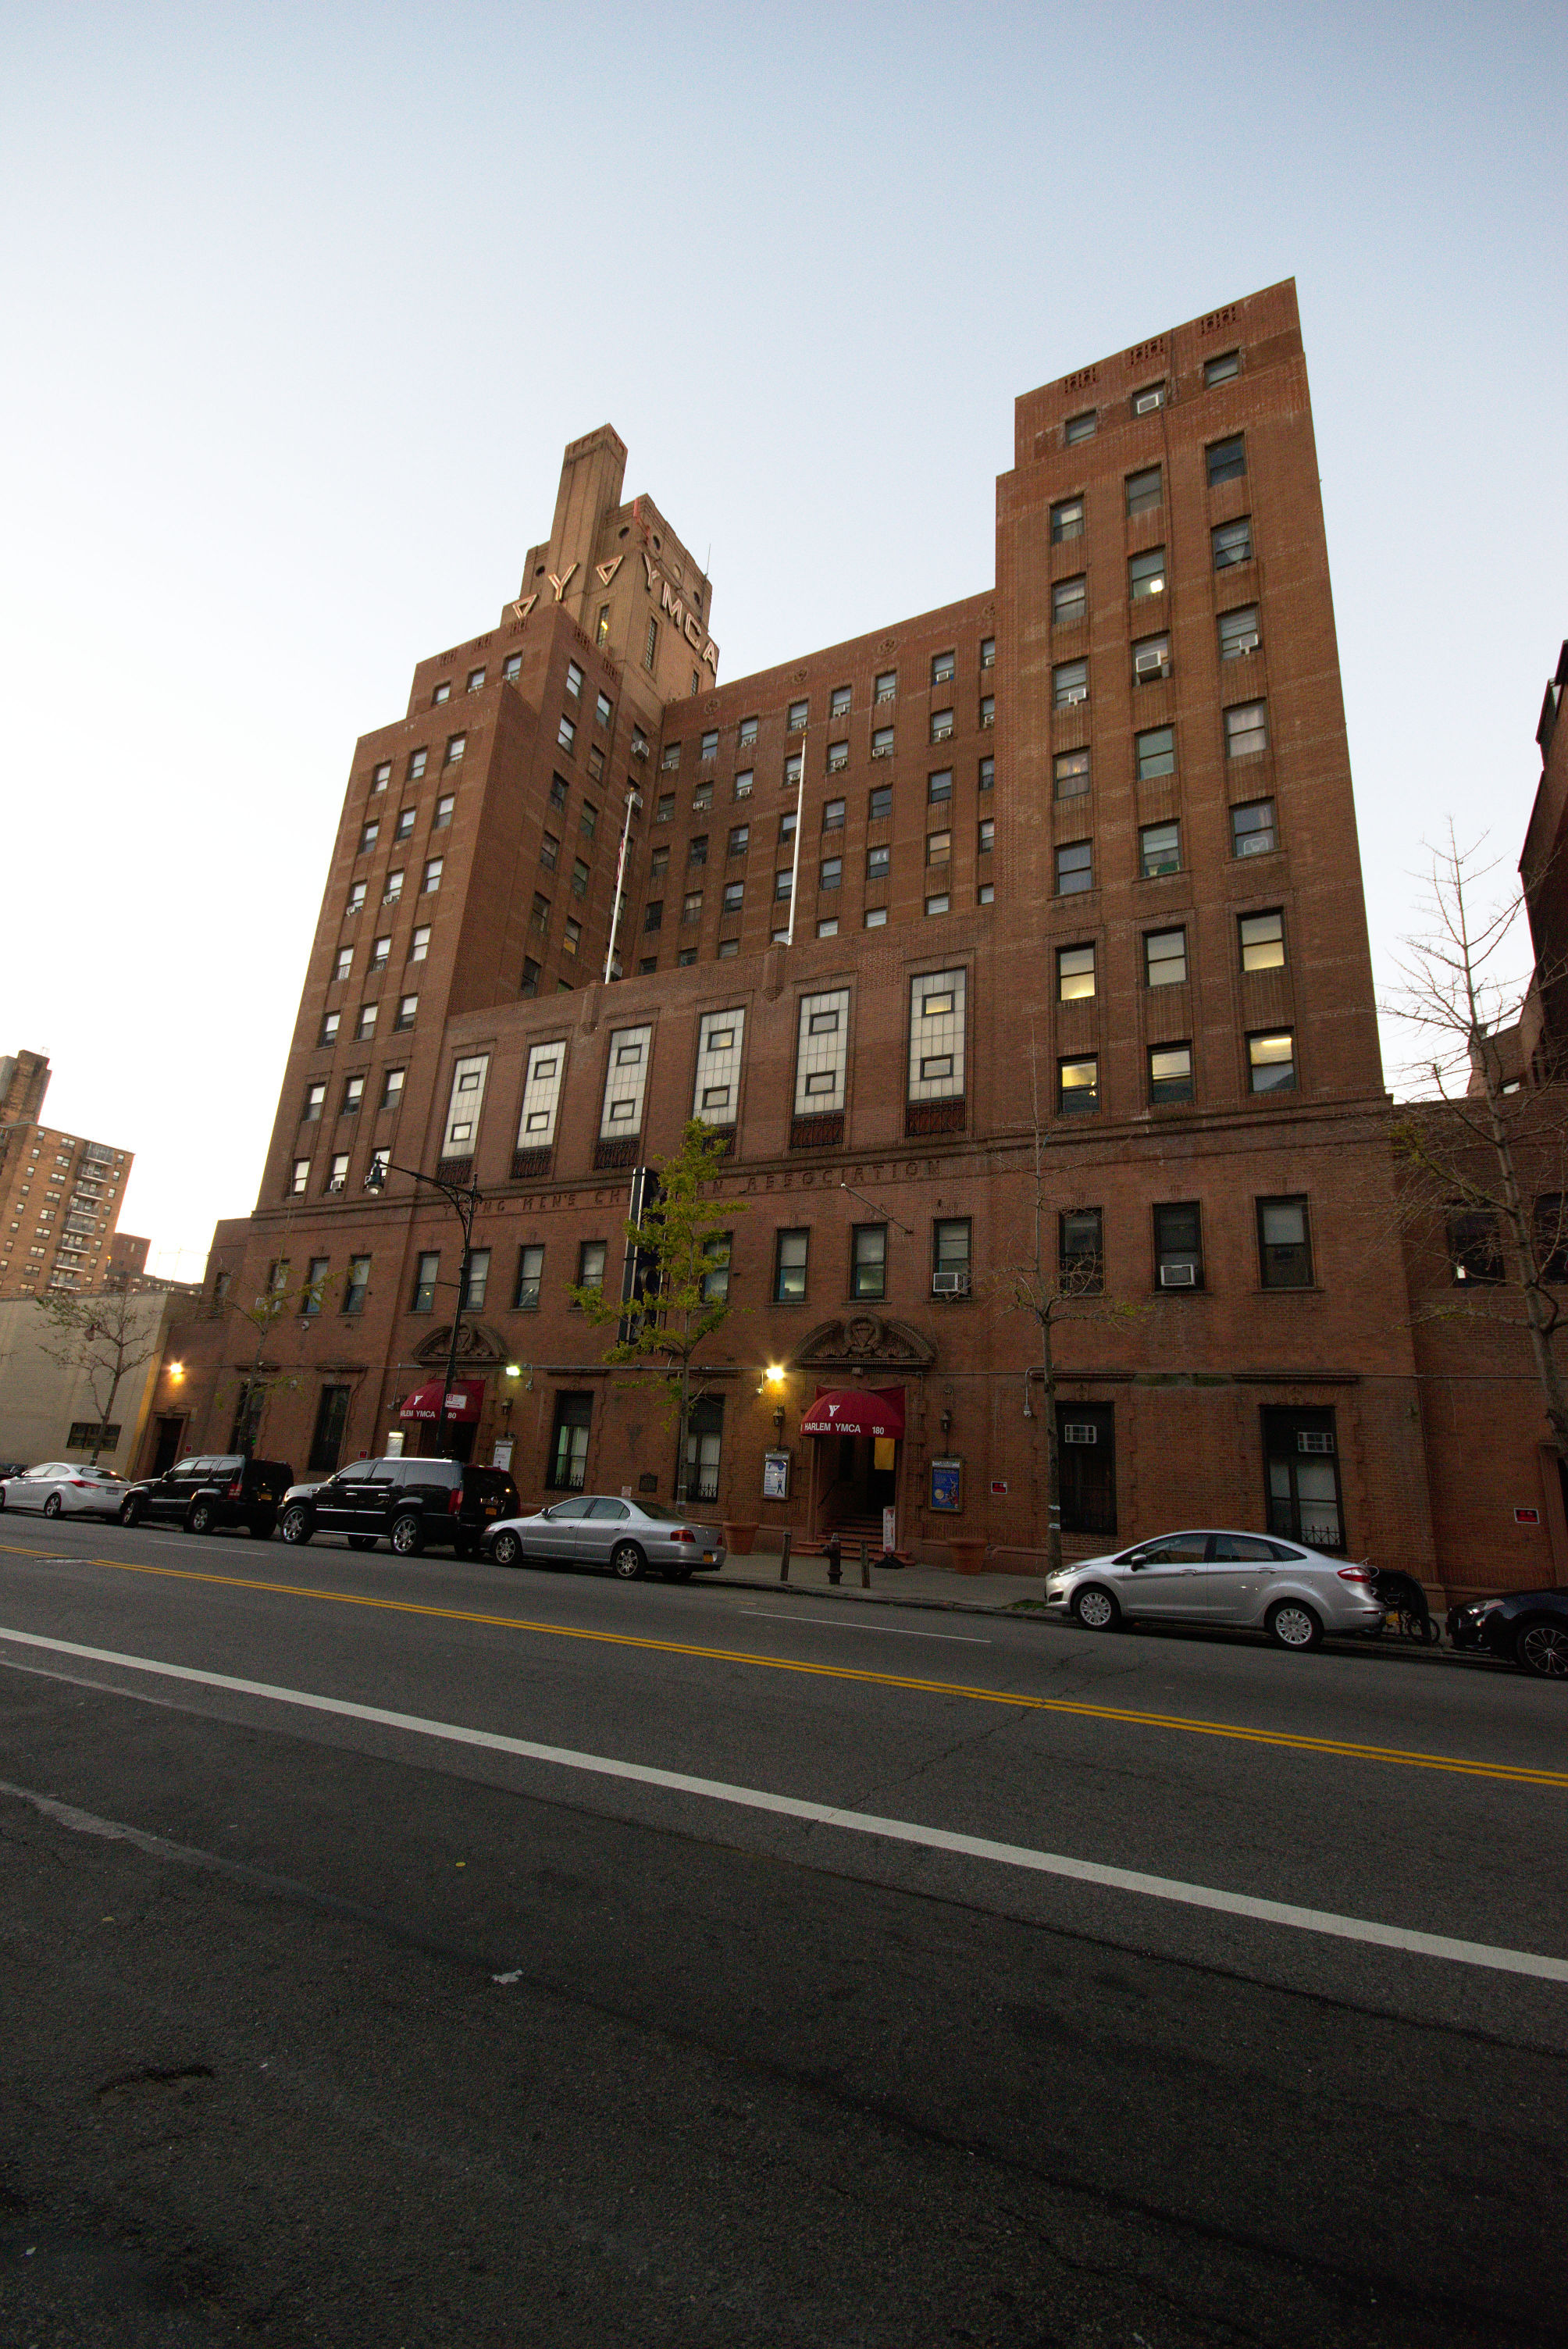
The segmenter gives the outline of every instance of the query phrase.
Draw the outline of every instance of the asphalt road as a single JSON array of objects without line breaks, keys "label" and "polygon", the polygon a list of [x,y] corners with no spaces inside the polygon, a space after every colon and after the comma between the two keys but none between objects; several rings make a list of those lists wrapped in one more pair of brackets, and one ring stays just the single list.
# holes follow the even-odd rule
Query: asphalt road
[{"label": "asphalt road", "polygon": [[1568,1695],[1491,1667],[1367,1651],[1295,1658],[1218,1634],[1089,1635],[1032,1619],[954,1615],[373,1555],[0,1516],[0,2344],[1534,2344],[1568,2339],[1562,2201],[1568,2057]]}]

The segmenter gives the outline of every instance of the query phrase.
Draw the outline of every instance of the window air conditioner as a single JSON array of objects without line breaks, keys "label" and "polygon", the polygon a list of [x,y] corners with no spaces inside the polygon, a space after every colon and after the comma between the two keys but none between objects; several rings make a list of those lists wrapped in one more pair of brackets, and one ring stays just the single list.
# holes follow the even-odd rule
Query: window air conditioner
[{"label": "window air conditioner", "polygon": [[1191,1264],[1165,1263],[1160,1267],[1160,1283],[1164,1288],[1196,1287],[1196,1267]]},{"label": "window air conditioner", "polygon": [[1062,707],[1085,702],[1088,698],[1088,686],[1080,686],[1067,689],[1064,694]]},{"label": "window air conditioner", "polygon": [[1258,649],[1260,639],[1258,633],[1252,633],[1235,640],[1233,649],[1237,655],[1248,654]]},{"label": "window air conditioner", "polygon": [[939,1270],[933,1272],[933,1294],[938,1296],[960,1296],[968,1294],[970,1283],[968,1270]]},{"label": "window air conditioner", "polygon": [[1157,410],[1162,406],[1162,395],[1158,392],[1150,392],[1140,396],[1135,401],[1134,406],[1135,415],[1144,415]]},{"label": "window air conditioner", "polygon": [[1140,677],[1159,676],[1164,668],[1167,657],[1164,653],[1157,650],[1140,652],[1135,656],[1135,673]]},{"label": "window air conditioner", "polygon": [[631,748],[631,755],[635,758],[645,761],[649,756],[648,747],[645,742],[634,741]]},{"label": "window air conditioner", "polygon": [[891,757],[893,753],[892,746],[885,745],[879,746],[873,745],[872,753],[872,759]]}]

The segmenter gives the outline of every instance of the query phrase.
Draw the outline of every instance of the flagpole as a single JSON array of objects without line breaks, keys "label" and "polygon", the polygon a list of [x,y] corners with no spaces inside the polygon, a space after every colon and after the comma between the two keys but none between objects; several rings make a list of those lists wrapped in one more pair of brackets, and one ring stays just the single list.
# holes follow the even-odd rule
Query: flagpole
[{"label": "flagpole", "polygon": [[790,913],[785,945],[792,946],[793,942],[803,810],[803,799],[806,755],[806,730],[803,727],[801,736],[799,778],[798,792],[791,873]]}]

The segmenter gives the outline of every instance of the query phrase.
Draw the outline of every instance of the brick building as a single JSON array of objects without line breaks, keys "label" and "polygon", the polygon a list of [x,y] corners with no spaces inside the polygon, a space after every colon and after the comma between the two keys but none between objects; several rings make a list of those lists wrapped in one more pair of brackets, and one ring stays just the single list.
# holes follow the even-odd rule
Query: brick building
[{"label": "brick building", "polygon": [[118,1217],[134,1154],[42,1124],[38,1121],[51,1073],[46,1055],[25,1051],[0,1057],[0,1299],[92,1288],[108,1274]]},{"label": "brick building", "polygon": [[[671,1437],[651,1404],[608,1376],[567,1284],[620,1273],[630,1170],[670,1154],[689,1114],[730,1132],[731,1245],[712,1276],[738,1309],[715,1340],[693,1457],[726,1517],[812,1530],[892,1501],[914,1548],[985,1535],[998,1563],[1033,1564],[1044,1522],[1044,1448],[1029,1324],[1006,1311],[1005,1272],[1032,1251],[1037,1093],[1053,1258],[1095,1270],[1117,1318],[1069,1322],[1057,1338],[1068,1546],[1203,1520],[1264,1525],[1432,1572],[1421,1421],[1403,1280],[1310,405],[1294,290],[1287,282],[1157,336],[1016,401],[1015,466],[998,482],[995,586],[720,686],[708,581],[648,497],[623,500],[624,447],[607,428],[568,447],[552,527],[492,628],[416,666],[407,712],[356,747],[256,1212],[217,1229],[202,1318],[178,1334],[183,1380],[160,1401],[198,1444],[230,1443],[258,1355],[231,1303],[298,1295],[266,1339],[266,1450],[305,1466],[439,1438],[418,1395],[444,1363],[459,1247],[454,1216],[400,1174],[366,1194],[373,1155],[481,1186],[456,1441],[483,1458],[506,1440],[525,1499],[572,1483],[672,1490]],[[891,1433],[879,1439],[800,1433],[820,1389],[878,1389]],[[767,1455],[788,1455],[789,1497],[762,1496]]]}]

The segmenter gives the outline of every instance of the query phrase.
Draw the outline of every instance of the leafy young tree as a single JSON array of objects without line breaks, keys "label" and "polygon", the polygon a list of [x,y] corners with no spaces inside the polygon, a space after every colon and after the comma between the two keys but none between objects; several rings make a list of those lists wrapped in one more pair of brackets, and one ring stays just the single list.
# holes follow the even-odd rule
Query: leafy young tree
[{"label": "leafy young tree", "polygon": [[46,1355],[64,1367],[84,1371],[97,1415],[91,1463],[98,1464],[122,1381],[153,1357],[161,1343],[161,1310],[149,1306],[145,1293],[117,1289],[96,1295],[57,1291],[46,1293],[37,1299],[52,1328],[41,1343]]},{"label": "leafy young tree", "polygon": [[617,1326],[618,1336],[603,1356],[608,1363],[645,1371],[661,1391],[666,1413],[677,1425],[674,1495],[678,1505],[686,1498],[686,1440],[693,1405],[707,1392],[699,1381],[694,1392],[694,1359],[703,1343],[730,1317],[727,1280],[723,1296],[711,1293],[716,1274],[727,1268],[728,1256],[717,1254],[734,1216],[748,1211],[739,1201],[717,1202],[708,1194],[727,1146],[699,1118],[686,1123],[678,1152],[656,1168],[659,1192],[640,1218],[628,1218],[624,1229],[638,1261],[634,1295],[628,1300],[611,1299],[601,1288],[573,1288],[573,1299],[593,1327]]},{"label": "leafy young tree", "polygon": [[1564,1326],[1561,1295],[1568,1270],[1568,1093],[1560,1082],[1527,1083],[1507,1048],[1531,991],[1550,986],[1553,975],[1538,969],[1528,983],[1517,976],[1521,892],[1491,887],[1498,862],[1481,862],[1482,843],[1461,847],[1450,823],[1446,843],[1430,850],[1425,933],[1405,940],[1398,989],[1383,1009],[1420,1035],[1422,1052],[1408,1073],[1425,1094],[1398,1113],[1391,1133],[1407,1217],[1439,1224],[1455,1268],[1455,1296],[1427,1315],[1511,1323],[1527,1331],[1548,1423],[1558,1452],[1568,1457],[1568,1397],[1558,1350]]},{"label": "leafy young tree", "polygon": [[1048,1134],[1042,1108],[1037,1049],[1032,1036],[1029,1057],[1033,1193],[1027,1232],[1028,1252],[994,1276],[994,1286],[1010,1300],[1005,1309],[1026,1315],[1035,1325],[1043,1389],[1047,1495],[1047,1575],[1062,1567],[1061,1478],[1057,1401],[1056,1331],[1068,1320],[1131,1321],[1148,1309],[1104,1293],[1102,1255],[1098,1247],[1069,1251],[1057,1243],[1059,1204],[1047,1195]]}]

